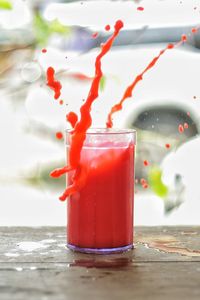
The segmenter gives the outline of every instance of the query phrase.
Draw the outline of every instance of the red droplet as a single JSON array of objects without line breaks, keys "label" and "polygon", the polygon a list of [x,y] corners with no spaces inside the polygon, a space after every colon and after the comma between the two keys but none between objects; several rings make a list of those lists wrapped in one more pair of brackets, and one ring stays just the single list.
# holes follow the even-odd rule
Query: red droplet
[{"label": "red droplet", "polygon": [[181,135],[184,131],[184,128],[182,124],[179,124],[178,129],[180,134],[181,132]]},{"label": "red droplet", "polygon": [[184,129],[188,129],[189,127],[188,123],[185,122],[184,125]]},{"label": "red droplet", "polygon": [[60,140],[61,138],[62,140],[63,136],[62,132],[56,132],[56,138]]},{"label": "red droplet", "polygon": [[47,70],[46,74],[47,78],[47,84],[54,92],[54,99],[58,99],[60,97],[62,85],[61,84],[59,81],[55,79],[54,74],[55,76],[55,71],[53,67],[49,67]]},{"label": "red droplet", "polygon": [[42,51],[42,53],[46,53],[47,51],[47,49],[43,48]]},{"label": "red droplet", "polygon": [[143,11],[144,9],[145,8],[140,6],[138,7],[137,8],[138,11]]},{"label": "red droplet", "polygon": [[105,27],[105,30],[108,31],[110,30],[110,25],[108,23]]},{"label": "red droplet", "polygon": [[187,115],[190,116],[190,112],[187,112]]},{"label": "red droplet", "polygon": [[191,32],[194,33],[196,33],[198,31],[197,28],[192,28]]},{"label": "red droplet", "polygon": [[71,111],[72,112],[69,112],[66,116],[66,120],[71,124],[72,128],[74,128],[78,120],[78,116],[75,114],[77,113],[75,113]]},{"label": "red droplet", "polygon": [[144,166],[148,166],[149,164],[150,163],[146,160],[143,161]]},{"label": "red droplet", "polygon": [[143,186],[146,182],[147,181],[143,178],[142,179],[141,177],[140,182]]},{"label": "red droplet", "polygon": [[174,48],[174,44],[170,43],[169,43],[167,48],[169,49],[173,49]]},{"label": "red droplet", "polygon": [[184,33],[181,37],[182,42],[186,42],[187,41],[187,37]]},{"label": "red droplet", "polygon": [[171,146],[169,143],[166,143],[165,146],[168,150]]},{"label": "red droplet", "polygon": [[62,101],[64,100],[60,100],[59,103],[61,105],[63,105],[64,102]]},{"label": "red droplet", "polygon": [[96,38],[98,36],[98,32],[96,32],[92,34],[92,38]]},{"label": "red droplet", "polygon": [[148,184],[146,183],[142,185],[143,187],[143,188],[147,189],[148,188]]}]

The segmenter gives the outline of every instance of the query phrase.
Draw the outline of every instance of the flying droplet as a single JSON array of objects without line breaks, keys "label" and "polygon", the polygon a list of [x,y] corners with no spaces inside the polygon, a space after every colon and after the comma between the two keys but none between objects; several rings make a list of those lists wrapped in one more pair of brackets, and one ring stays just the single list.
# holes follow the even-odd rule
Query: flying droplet
[{"label": "flying droplet", "polygon": [[108,31],[110,30],[110,25],[108,23],[105,27],[105,30]]},{"label": "flying droplet", "polygon": [[62,132],[56,132],[56,138],[60,140],[61,138],[62,140],[63,136]]},{"label": "flying droplet", "polygon": [[143,161],[144,166],[148,166],[149,164],[150,163],[146,160]]},{"label": "flying droplet", "polygon": [[166,143],[165,146],[168,150],[171,146],[169,143]]},{"label": "flying droplet", "polygon": [[180,134],[181,132],[181,135],[184,131],[184,128],[182,124],[179,124],[178,129]]}]

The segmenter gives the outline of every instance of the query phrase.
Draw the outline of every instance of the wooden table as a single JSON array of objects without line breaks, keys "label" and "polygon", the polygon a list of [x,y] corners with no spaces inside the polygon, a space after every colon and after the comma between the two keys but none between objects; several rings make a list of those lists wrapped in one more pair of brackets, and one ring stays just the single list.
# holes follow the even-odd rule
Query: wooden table
[{"label": "wooden table", "polygon": [[16,228],[0,228],[1,232],[0,263],[0,300],[23,299],[30,300],[71,299],[104,300],[111,299],[130,300],[151,299],[178,299],[185,300],[200,299],[200,227],[142,227],[136,228],[136,242],[135,249],[126,253],[105,256],[73,253],[65,248],[65,228],[60,227]]}]

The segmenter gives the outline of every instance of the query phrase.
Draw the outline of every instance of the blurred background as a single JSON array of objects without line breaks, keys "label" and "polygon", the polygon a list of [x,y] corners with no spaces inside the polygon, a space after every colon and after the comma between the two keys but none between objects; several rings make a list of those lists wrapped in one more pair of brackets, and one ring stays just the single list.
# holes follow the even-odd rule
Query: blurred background
[{"label": "blurred background", "polygon": [[[179,42],[183,33],[187,35],[187,42],[163,55],[154,68],[147,73],[136,88],[131,99],[127,100],[122,111],[114,116],[114,127],[133,128],[137,130],[135,217],[135,225],[150,225],[199,224],[200,198],[199,184],[200,152],[200,31],[192,34],[192,29],[200,26],[200,4],[198,0],[88,1],[64,1],[0,0],[0,170],[0,226],[14,225],[19,226],[66,225],[66,203],[61,203],[58,199],[65,186],[65,178],[51,179],[48,175],[53,168],[63,166],[65,162],[64,140],[56,138],[56,132],[63,132],[67,126],[66,113],[72,110],[79,114],[79,109],[87,95],[94,72],[94,64],[100,45],[113,33],[113,25],[117,19],[123,19],[124,27],[115,42],[111,51],[102,61],[103,77],[101,81],[99,98],[94,104],[92,113],[94,127],[105,125],[107,115],[112,105],[121,98],[125,89],[159,52],[169,43]],[[61,102],[54,100],[53,93],[46,84],[45,72],[50,65],[55,68],[57,78],[62,82]],[[112,28],[108,31],[104,29],[107,23]]]}]

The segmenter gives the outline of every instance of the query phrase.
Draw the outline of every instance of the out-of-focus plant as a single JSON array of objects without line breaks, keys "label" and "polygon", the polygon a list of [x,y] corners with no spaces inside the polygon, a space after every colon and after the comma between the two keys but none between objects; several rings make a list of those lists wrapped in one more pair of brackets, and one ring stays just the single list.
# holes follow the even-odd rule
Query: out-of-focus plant
[{"label": "out-of-focus plant", "polygon": [[149,181],[149,184],[153,192],[158,196],[162,198],[166,197],[168,193],[168,189],[166,185],[162,182],[162,172],[160,168],[156,167],[152,167],[149,171],[148,177]]},{"label": "out-of-focus plant", "polygon": [[11,2],[7,0],[0,0],[0,11],[1,9],[4,10],[11,10],[12,8],[13,7]]},{"label": "out-of-focus plant", "polygon": [[45,20],[40,14],[41,13],[35,13],[33,21],[33,28],[35,35],[36,40],[38,44],[45,46],[47,44],[48,40],[52,35],[56,33],[64,36],[70,33],[70,27],[62,25],[58,20],[54,20],[50,22]]},{"label": "out-of-focus plant", "polygon": [[174,186],[173,185],[168,187],[163,183],[162,178],[162,170],[158,167],[154,167],[152,168],[151,168],[148,175],[149,185],[153,192],[158,196],[164,201],[164,210],[165,214],[170,214],[173,210],[178,208],[183,202],[183,196],[185,187],[184,186],[180,177],[175,177]]}]

